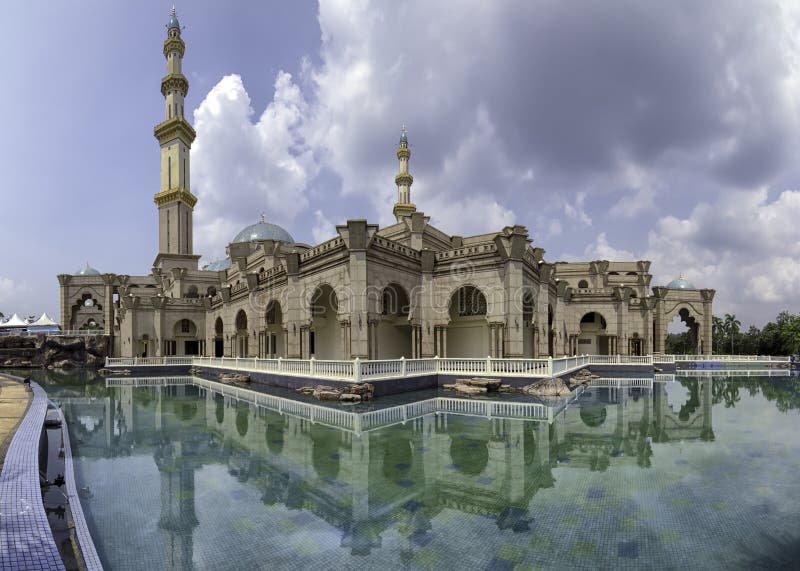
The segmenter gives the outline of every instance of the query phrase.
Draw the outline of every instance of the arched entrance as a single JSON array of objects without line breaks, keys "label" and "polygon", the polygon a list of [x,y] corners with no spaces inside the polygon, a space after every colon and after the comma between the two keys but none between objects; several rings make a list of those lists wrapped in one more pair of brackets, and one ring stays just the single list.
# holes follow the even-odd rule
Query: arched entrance
[{"label": "arched entrance", "polygon": [[281,304],[277,301],[273,300],[268,303],[265,313],[265,327],[260,339],[260,344],[259,355],[262,357],[272,358],[285,357],[285,338],[283,327],[283,318]]},{"label": "arched entrance", "polygon": [[665,338],[665,353],[670,354],[699,354],[703,351],[700,345],[700,324],[693,314],[692,315],[688,308],[682,307],[668,324],[667,331]]},{"label": "arched entrance", "polygon": [[165,355],[193,356],[201,355],[201,342],[197,336],[197,328],[194,322],[188,319],[181,319],[176,322],[173,327],[173,339],[166,341]]},{"label": "arched entrance", "polygon": [[381,297],[381,319],[377,326],[377,337],[376,356],[380,359],[396,359],[402,357],[410,358],[412,354],[412,330],[409,318],[410,306],[408,293],[403,287],[395,283],[391,283],[382,290]]},{"label": "arched entrance", "polygon": [[309,355],[319,359],[341,359],[341,337],[337,318],[338,314],[338,297],[330,285],[325,284],[315,289],[310,302],[310,307],[312,319],[308,345],[309,349]]},{"label": "arched entrance", "polygon": [[606,355],[610,354],[610,346],[609,339],[607,335],[607,323],[605,318],[598,312],[590,312],[583,315],[580,321],[580,334],[578,340],[578,354],[601,355]]},{"label": "arched entrance", "polygon": [[223,322],[221,317],[217,317],[215,322],[214,339],[214,357],[224,357],[224,327]]},{"label": "arched entrance", "polygon": [[249,349],[248,318],[244,310],[239,310],[236,315],[235,322],[235,328],[234,343],[232,343],[232,348],[233,356],[240,357],[247,357]]},{"label": "arched entrance", "polygon": [[533,358],[537,357],[536,344],[535,303],[533,295],[529,290],[523,295],[522,306],[523,357],[528,358]]},{"label": "arched entrance", "polygon": [[476,287],[470,285],[461,287],[450,298],[449,316],[450,320],[447,329],[446,349],[448,357],[486,357],[489,353],[489,326],[486,318],[487,312],[487,303],[484,294]]}]

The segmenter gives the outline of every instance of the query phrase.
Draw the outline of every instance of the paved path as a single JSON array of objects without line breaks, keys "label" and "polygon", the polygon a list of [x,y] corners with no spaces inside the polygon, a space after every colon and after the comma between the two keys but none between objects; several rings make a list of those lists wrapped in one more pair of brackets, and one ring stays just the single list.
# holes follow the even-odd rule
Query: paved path
[{"label": "paved path", "polygon": [[20,382],[0,375],[0,471],[2,467],[4,458],[12,437],[20,421],[24,416],[32,397],[31,391]]},{"label": "paved path", "polygon": [[11,439],[0,475],[0,570],[41,570],[64,571],[64,566],[58,553],[42,502],[41,490],[39,485],[38,446],[47,407],[47,395],[36,383],[31,383],[33,398],[28,411]]}]

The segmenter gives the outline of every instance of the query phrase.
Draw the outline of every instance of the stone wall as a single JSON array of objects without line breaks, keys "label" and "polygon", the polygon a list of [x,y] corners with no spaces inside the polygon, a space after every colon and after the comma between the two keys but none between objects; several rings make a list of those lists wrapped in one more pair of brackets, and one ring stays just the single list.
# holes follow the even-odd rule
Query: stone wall
[{"label": "stone wall", "polygon": [[59,368],[64,369],[82,367],[102,367],[110,350],[110,338],[104,335],[82,336],[49,336],[45,335],[29,336],[0,336],[0,367],[15,368]]}]

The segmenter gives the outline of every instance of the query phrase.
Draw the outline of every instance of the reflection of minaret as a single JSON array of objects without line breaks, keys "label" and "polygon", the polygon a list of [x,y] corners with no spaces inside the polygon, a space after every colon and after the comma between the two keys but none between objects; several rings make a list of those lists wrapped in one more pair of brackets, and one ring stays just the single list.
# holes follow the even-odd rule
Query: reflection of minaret
[{"label": "reflection of minaret", "polygon": [[713,379],[707,379],[702,381],[703,385],[702,398],[702,414],[703,426],[701,434],[701,439],[705,441],[712,441],[716,438],[713,431],[712,418],[712,387]]},{"label": "reflection of minaret", "polygon": [[165,564],[167,569],[191,569],[193,552],[193,530],[198,524],[194,505],[195,480],[195,469],[183,455],[183,443],[177,441],[163,444],[156,452],[156,461],[161,479],[161,516],[159,522],[164,546]]}]

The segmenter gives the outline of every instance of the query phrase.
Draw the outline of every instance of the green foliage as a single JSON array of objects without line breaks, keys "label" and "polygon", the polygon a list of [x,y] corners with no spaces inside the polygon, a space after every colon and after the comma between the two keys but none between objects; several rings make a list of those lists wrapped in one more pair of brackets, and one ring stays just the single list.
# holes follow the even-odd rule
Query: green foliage
[{"label": "green foliage", "polygon": [[[717,316],[712,316],[712,329],[714,352],[718,354],[775,355],[790,355],[797,354],[800,349],[800,314],[792,314],[786,310],[779,314],[774,322],[769,322],[760,330],[752,324],[745,332],[741,332],[741,323],[734,314],[726,314],[723,319]],[[669,337],[667,341],[669,348]]]}]

